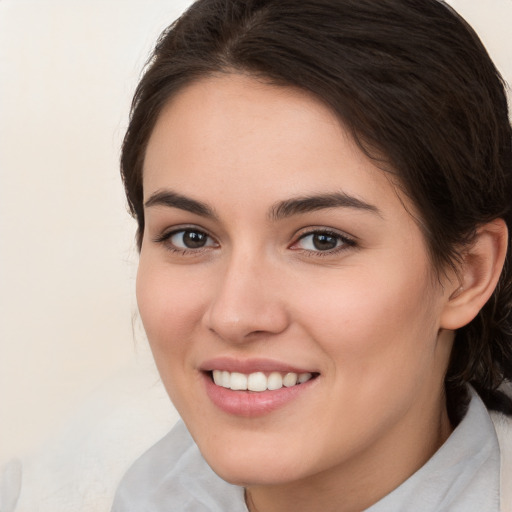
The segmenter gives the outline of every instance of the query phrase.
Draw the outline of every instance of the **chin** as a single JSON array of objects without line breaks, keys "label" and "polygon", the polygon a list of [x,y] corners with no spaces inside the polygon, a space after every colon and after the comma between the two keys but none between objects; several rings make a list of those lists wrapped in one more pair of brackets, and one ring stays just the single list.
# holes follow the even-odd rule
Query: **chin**
[{"label": "chin", "polygon": [[210,466],[217,475],[229,483],[243,487],[254,486],[263,486],[284,484],[301,479],[302,475],[296,474],[290,470],[290,466],[286,464],[270,465],[261,461],[249,460],[241,460],[217,461],[211,462],[207,460]]},{"label": "chin", "polygon": [[294,449],[287,450],[284,441],[270,443],[266,446],[255,442],[251,445],[246,443],[234,443],[232,439],[227,446],[220,443],[214,447],[199,447],[204,458],[216,474],[224,480],[232,484],[242,486],[285,484],[305,477],[311,468],[304,467],[304,458],[300,456],[300,450]]}]

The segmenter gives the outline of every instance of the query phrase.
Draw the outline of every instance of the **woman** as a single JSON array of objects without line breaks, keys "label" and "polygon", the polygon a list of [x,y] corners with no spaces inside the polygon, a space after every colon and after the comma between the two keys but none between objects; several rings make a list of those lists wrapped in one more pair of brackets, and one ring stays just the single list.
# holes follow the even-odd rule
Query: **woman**
[{"label": "woman", "polygon": [[512,399],[498,388],[512,377],[512,280],[509,260],[512,218],[512,144],[503,83],[475,33],[454,11],[437,0],[199,0],[163,34],[135,95],[130,125],[123,146],[122,171],[130,208],[137,221],[140,256],[137,291],[140,312],[162,380],[183,421],[134,465],[118,490],[113,510],[384,511],[496,511],[507,508],[507,489],[512,487],[504,442],[499,441],[488,410],[512,414]]}]

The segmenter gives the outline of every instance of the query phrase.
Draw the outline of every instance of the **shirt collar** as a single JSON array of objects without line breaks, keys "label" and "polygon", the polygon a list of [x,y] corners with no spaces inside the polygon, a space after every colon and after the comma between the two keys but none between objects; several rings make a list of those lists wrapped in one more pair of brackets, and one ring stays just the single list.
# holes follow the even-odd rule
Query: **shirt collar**
[{"label": "shirt collar", "polygon": [[470,387],[471,400],[465,416],[446,441],[427,463],[402,484],[388,495],[369,508],[366,512],[394,512],[401,510],[420,512],[499,512],[500,452],[497,436],[491,419],[485,406],[475,391]]}]

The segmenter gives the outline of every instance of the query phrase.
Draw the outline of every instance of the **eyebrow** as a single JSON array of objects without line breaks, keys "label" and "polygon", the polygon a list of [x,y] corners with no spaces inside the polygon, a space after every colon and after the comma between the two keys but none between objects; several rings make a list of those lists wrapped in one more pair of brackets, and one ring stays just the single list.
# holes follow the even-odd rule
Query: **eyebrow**
[{"label": "eyebrow", "polygon": [[[270,210],[269,216],[272,220],[276,221],[296,215],[307,213],[324,209],[335,208],[351,208],[369,212],[382,217],[380,210],[375,206],[355,197],[343,192],[323,194],[293,198],[279,202],[272,206]],[[214,210],[207,204],[190,198],[170,190],[160,190],[151,195],[149,199],[144,203],[144,207],[163,206],[181,209],[203,217],[214,219],[219,219]]]},{"label": "eyebrow", "polygon": [[197,215],[208,218],[217,219],[218,217],[210,206],[205,203],[192,199],[172,191],[166,190],[158,191],[151,195],[149,199],[144,204],[145,207],[160,206],[164,206],[184,210]]},{"label": "eyebrow", "polygon": [[369,212],[377,215],[383,219],[382,213],[377,207],[362,200],[343,192],[336,193],[324,194],[294,198],[280,202],[273,206],[270,212],[270,216],[272,220],[278,220],[292,216],[324,209],[335,208],[351,208]]}]

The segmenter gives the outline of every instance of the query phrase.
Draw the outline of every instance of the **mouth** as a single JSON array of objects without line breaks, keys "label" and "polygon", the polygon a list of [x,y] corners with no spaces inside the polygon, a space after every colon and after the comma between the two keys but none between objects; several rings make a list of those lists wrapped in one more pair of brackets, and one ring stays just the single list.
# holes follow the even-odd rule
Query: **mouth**
[{"label": "mouth", "polygon": [[292,367],[285,363],[260,359],[242,361],[229,358],[219,358],[203,364],[201,371],[206,393],[213,404],[226,414],[247,418],[264,416],[293,402],[302,396],[309,397],[308,390],[316,386],[321,373],[304,368]]},{"label": "mouth", "polygon": [[304,372],[300,373],[294,372],[281,372],[275,371],[268,373],[269,372],[258,371],[247,374],[238,372],[231,372],[227,370],[221,370],[217,369],[208,372],[212,381],[217,386],[235,391],[249,391],[259,393],[267,391],[276,391],[285,388],[289,388],[301,385],[317,377],[319,373],[309,372]]}]

